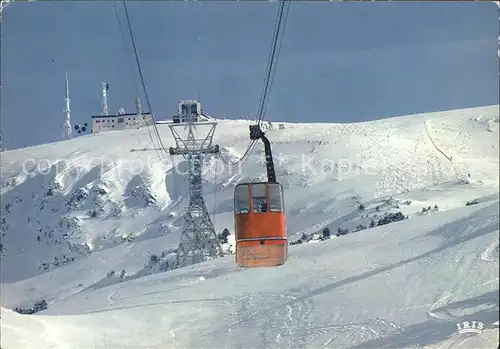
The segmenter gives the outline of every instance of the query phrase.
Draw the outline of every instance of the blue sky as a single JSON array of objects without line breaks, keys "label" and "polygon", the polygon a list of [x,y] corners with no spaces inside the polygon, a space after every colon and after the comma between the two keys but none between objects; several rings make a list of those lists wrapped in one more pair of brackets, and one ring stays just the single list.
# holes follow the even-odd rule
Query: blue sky
[{"label": "blue sky", "polygon": [[[463,2],[439,2],[327,3],[302,1],[292,3],[267,112],[269,119],[293,122],[345,122],[369,120],[392,116],[495,104],[499,104],[498,57],[498,7],[491,3]],[[135,83],[140,87],[131,51],[126,54],[112,2],[51,2],[13,3],[4,12],[2,32],[2,82],[1,121],[3,146],[10,149],[60,140],[64,118],[64,73],[69,72],[73,124],[82,123],[101,111],[100,88],[104,79],[110,84],[109,105],[114,113],[121,107],[134,111]],[[257,112],[278,5],[266,2],[202,1],[197,3],[136,1],[128,4],[146,84],[156,119],[169,119],[176,111],[178,100],[200,97],[205,113],[216,117],[237,118]],[[121,2],[117,2],[123,24],[125,19]]]}]

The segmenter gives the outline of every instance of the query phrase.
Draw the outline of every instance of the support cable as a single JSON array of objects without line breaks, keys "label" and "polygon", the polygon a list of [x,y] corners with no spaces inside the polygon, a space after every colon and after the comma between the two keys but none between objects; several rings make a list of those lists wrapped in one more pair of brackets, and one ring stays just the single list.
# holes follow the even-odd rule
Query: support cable
[{"label": "support cable", "polygon": [[[276,66],[275,61],[278,60],[283,41],[284,33],[288,16],[291,0],[281,0],[278,12],[278,17],[275,23],[275,28],[267,66],[267,70],[259,105],[255,124],[260,126],[263,120],[267,106],[276,70]],[[235,162],[229,162],[221,156],[222,161],[230,168],[234,168],[239,165],[245,163],[248,159],[256,144],[257,140],[251,140],[248,145],[243,155]],[[287,5],[287,10],[284,16],[283,16],[286,3]],[[283,21],[283,31],[281,29]]]}]

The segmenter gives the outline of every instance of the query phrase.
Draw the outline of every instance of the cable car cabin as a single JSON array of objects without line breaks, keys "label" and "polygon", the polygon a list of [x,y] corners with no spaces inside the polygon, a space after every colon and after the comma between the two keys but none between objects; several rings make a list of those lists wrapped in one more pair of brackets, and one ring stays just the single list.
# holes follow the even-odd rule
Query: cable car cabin
[{"label": "cable car cabin", "polygon": [[284,208],[283,189],[279,183],[273,182],[264,182],[262,183],[247,183],[236,185],[234,195],[236,251],[236,261],[239,267],[270,267],[283,265],[287,261],[288,243]]}]

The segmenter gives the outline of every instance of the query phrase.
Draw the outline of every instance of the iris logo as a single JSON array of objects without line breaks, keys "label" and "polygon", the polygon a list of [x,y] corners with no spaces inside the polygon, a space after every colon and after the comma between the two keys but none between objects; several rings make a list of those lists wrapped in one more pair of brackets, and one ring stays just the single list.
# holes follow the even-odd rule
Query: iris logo
[{"label": "iris logo", "polygon": [[458,332],[458,333],[462,334],[469,333],[477,333],[477,334],[482,332],[484,328],[484,323],[476,321],[463,321],[465,322],[458,323],[456,324]]}]

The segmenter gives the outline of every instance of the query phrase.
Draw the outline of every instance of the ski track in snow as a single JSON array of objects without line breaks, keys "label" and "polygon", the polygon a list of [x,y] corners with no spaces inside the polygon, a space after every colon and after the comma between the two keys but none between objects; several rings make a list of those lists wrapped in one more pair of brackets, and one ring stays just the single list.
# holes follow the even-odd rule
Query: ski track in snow
[{"label": "ski track in snow", "polygon": [[[431,306],[428,312],[428,316],[436,319],[450,321],[455,318],[446,310],[436,314],[436,309],[443,308],[454,300],[457,296],[455,293],[446,291],[444,295],[433,304]],[[466,234],[483,228],[494,223],[499,218],[496,216],[489,216],[484,219],[478,220],[472,220],[467,223],[461,234]],[[476,251],[476,258],[474,259],[467,265],[463,268],[469,269],[483,262],[488,262],[494,260],[488,257],[491,253],[491,250],[498,245],[498,239],[490,244],[484,251]],[[463,295],[463,296],[467,297],[489,285],[494,284],[498,284],[499,277],[484,282],[477,286],[471,291]],[[454,289],[451,286],[450,289]]]}]

